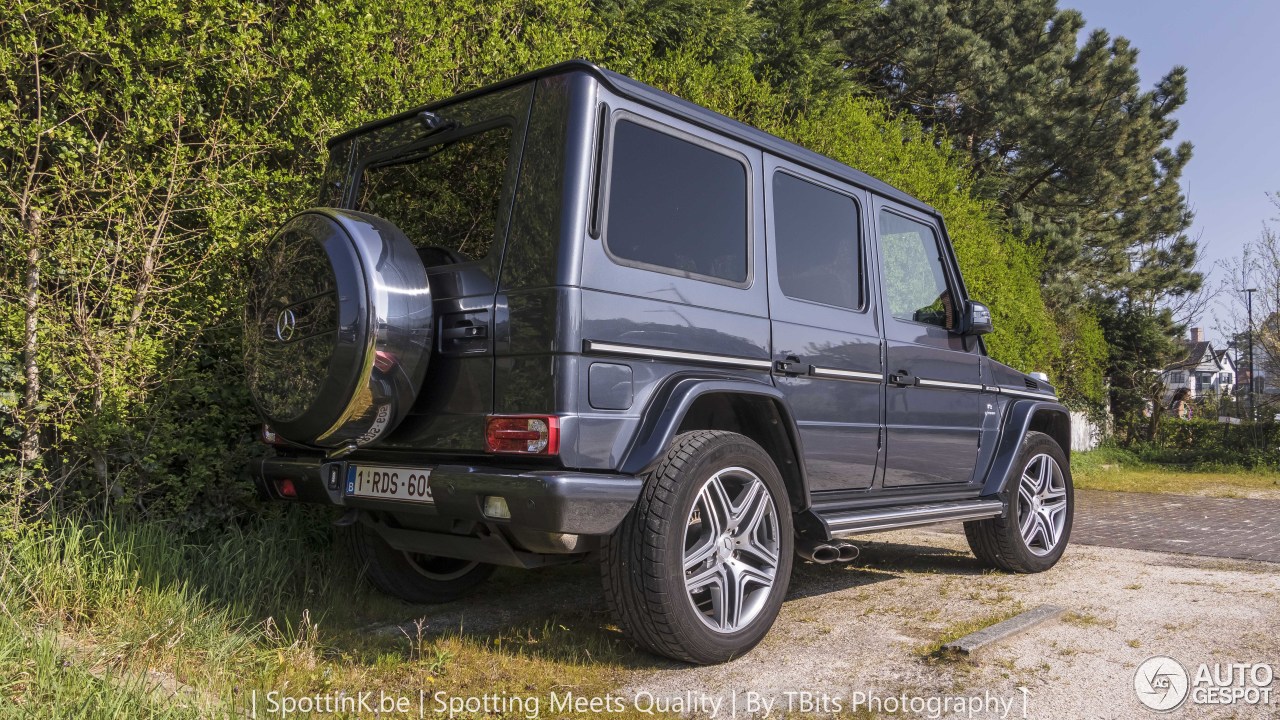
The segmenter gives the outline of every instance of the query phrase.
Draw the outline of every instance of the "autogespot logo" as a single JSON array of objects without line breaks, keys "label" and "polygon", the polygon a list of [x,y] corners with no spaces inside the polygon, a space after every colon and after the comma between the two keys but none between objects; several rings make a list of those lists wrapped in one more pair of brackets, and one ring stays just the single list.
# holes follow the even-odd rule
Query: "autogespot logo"
[{"label": "autogespot logo", "polygon": [[1155,656],[1143,662],[1138,668],[1134,678],[1134,688],[1138,698],[1143,705],[1157,712],[1169,712],[1181,706],[1188,696],[1189,678],[1187,671],[1178,661],[1166,656]]}]

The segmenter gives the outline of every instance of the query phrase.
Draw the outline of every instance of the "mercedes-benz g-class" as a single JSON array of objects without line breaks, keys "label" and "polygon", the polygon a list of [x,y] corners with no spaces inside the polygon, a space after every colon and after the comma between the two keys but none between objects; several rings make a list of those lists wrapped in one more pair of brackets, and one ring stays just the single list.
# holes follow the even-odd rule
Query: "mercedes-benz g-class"
[{"label": "mercedes-benz g-class", "polygon": [[990,566],[1019,573],[1053,567],[1068,542],[1073,514],[1068,415],[1044,377],[1023,374],[988,358],[982,336],[993,329],[989,309],[968,297],[942,219],[932,207],[862,172],[613,72],[575,60],[365,125],[333,139],[319,206],[287,220],[265,251],[250,296],[246,336],[247,378],[274,452],[252,468],[259,486],[273,498],[337,505],[369,582],[410,602],[447,602],[471,590],[498,565],[530,568],[591,557],[599,560],[607,602],[628,635],[656,653],[700,664],[744,654],[765,636],[786,594],[794,557],[820,563],[853,559],[850,535],[944,521],[963,521],[974,555]]}]

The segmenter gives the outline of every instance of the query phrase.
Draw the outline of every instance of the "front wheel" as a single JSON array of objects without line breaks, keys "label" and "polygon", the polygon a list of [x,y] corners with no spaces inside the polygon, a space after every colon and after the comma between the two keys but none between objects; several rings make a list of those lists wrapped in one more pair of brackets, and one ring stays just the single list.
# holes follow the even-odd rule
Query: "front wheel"
[{"label": "front wheel", "polygon": [[1032,573],[1048,570],[1059,561],[1068,543],[1074,515],[1074,490],[1068,462],[1062,449],[1050,436],[1032,430],[1025,436],[1016,466],[1016,473],[1010,480],[1008,507],[1004,517],[967,522],[964,527],[969,544],[976,557],[986,565],[1009,572]]},{"label": "front wheel", "polygon": [[744,654],[761,641],[775,620],[790,580],[794,538],[786,490],[772,459],[753,441],[736,433],[703,430],[680,434],[661,463],[648,475],[638,504],[602,547],[601,558],[606,601],[624,631],[639,644],[660,655],[698,664],[720,663]]}]

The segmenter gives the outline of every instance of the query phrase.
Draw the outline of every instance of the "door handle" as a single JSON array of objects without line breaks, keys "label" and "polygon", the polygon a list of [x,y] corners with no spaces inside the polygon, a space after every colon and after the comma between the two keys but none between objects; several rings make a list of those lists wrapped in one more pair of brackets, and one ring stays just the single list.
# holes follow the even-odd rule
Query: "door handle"
[{"label": "door handle", "polygon": [[803,364],[797,356],[791,355],[782,360],[775,361],[774,366],[775,372],[786,375],[797,375],[806,372]]},{"label": "door handle", "polygon": [[443,338],[447,340],[454,340],[477,339],[487,337],[487,327],[483,325],[471,325],[469,321],[464,320],[456,326],[444,329],[443,334]]},{"label": "door handle", "polygon": [[910,387],[918,385],[918,377],[910,375],[904,370],[894,374],[890,374],[888,379],[891,384],[903,387]]},{"label": "door handle", "polygon": [[447,353],[474,353],[489,351],[489,313],[486,309],[479,311],[467,311],[444,314],[440,319],[439,342],[441,351]]}]

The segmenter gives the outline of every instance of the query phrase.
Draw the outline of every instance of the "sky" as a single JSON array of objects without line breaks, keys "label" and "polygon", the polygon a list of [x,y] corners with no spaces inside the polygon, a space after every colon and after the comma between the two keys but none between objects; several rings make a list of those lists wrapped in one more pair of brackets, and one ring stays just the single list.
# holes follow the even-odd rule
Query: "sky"
[{"label": "sky", "polygon": [[[1151,89],[1157,80],[1178,64],[1188,68],[1188,102],[1173,116],[1180,122],[1176,140],[1194,143],[1193,157],[1183,175],[1183,189],[1195,214],[1191,237],[1199,237],[1202,257],[1200,269],[1211,274],[1210,282],[1218,282],[1227,275],[1215,266],[1222,260],[1238,257],[1245,243],[1257,239],[1264,221],[1271,221],[1280,213],[1265,194],[1280,193],[1280,3],[1276,0],[1199,0],[1059,0],[1059,7],[1079,10],[1087,23],[1080,40],[1097,27],[1128,38],[1139,51],[1138,64],[1143,90]],[[1231,309],[1222,299],[1200,321],[1214,340],[1215,328]]]}]

